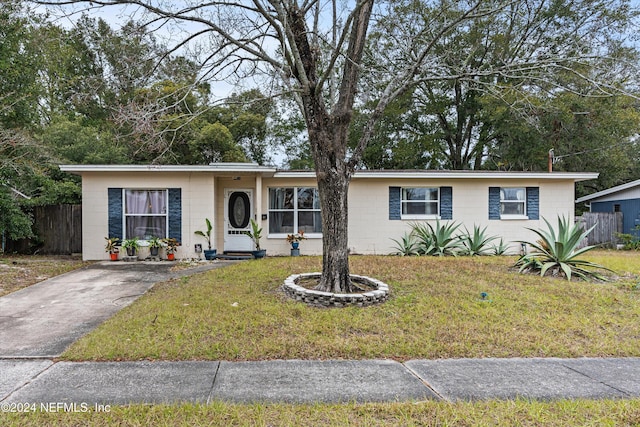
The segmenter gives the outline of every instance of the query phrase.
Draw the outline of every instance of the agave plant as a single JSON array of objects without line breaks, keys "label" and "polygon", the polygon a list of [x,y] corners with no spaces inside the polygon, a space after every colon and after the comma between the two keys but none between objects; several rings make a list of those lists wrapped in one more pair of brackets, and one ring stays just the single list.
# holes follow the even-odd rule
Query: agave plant
[{"label": "agave plant", "polygon": [[548,272],[563,273],[569,281],[573,274],[583,279],[594,278],[601,280],[606,280],[603,276],[597,273],[594,269],[610,270],[598,264],[576,258],[597,246],[579,247],[580,242],[596,227],[594,226],[585,231],[577,224],[573,224],[564,216],[558,218],[558,228],[557,233],[549,222],[543,218],[549,231],[530,229],[541,238],[536,242],[519,241],[519,243],[525,243],[533,248],[533,252],[522,256],[514,265],[519,268],[520,272],[539,272],[542,277]]},{"label": "agave plant", "polygon": [[498,238],[497,236],[486,236],[486,227],[482,229],[478,226],[474,225],[473,235],[465,228],[465,234],[461,235],[460,238],[461,243],[464,248],[462,252],[466,255],[474,256],[477,255],[488,255],[490,250],[489,243]]},{"label": "agave plant", "polygon": [[420,254],[441,256],[450,255],[454,256],[463,249],[459,236],[454,235],[460,225],[453,222],[448,224],[440,224],[439,220],[436,220],[435,228],[429,223],[417,223],[412,225],[412,232],[418,240]]},{"label": "agave plant", "polygon": [[415,237],[412,233],[405,233],[400,240],[394,239],[390,239],[397,244],[392,248],[396,250],[394,253],[394,255],[407,256],[419,255],[419,245]]},{"label": "agave plant", "polygon": [[494,244],[491,249],[492,254],[498,256],[505,255],[510,246],[506,245],[501,237],[500,240],[498,244]]}]

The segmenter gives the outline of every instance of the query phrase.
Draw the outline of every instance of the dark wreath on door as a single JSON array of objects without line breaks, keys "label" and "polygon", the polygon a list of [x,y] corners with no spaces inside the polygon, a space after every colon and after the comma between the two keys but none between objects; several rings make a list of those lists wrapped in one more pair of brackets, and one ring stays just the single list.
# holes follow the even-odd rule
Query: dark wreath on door
[{"label": "dark wreath on door", "polygon": [[248,194],[244,192],[235,192],[230,195],[228,205],[228,217],[230,225],[234,229],[246,229],[249,224],[251,212],[250,211],[250,202]]}]

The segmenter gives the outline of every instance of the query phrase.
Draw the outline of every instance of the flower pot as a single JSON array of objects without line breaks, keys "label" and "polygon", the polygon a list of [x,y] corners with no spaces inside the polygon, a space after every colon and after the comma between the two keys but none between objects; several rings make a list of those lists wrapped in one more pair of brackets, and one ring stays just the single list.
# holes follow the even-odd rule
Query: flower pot
[{"label": "flower pot", "polygon": [[114,253],[110,253],[110,257],[111,261],[117,261],[118,259],[118,253],[116,252],[112,252]]},{"label": "flower pot", "polygon": [[298,249],[291,249],[291,256],[297,257],[295,256],[300,256],[300,250]]},{"label": "flower pot", "polygon": [[253,251],[252,254],[255,257],[253,258],[259,259],[264,258],[266,255],[266,249],[261,249],[263,250]]},{"label": "flower pot", "polygon": [[291,242],[292,249],[297,250],[299,249],[299,242],[293,242],[292,244]]},{"label": "flower pot", "polygon": [[212,260],[216,259],[217,250],[216,249],[213,249],[209,250],[204,250],[204,255],[206,260]]},{"label": "flower pot", "polygon": [[175,260],[175,254],[173,253],[168,253],[167,256],[167,260],[171,261]]},{"label": "flower pot", "polygon": [[159,253],[159,248],[157,247],[150,247],[150,255],[153,257],[157,257]]},{"label": "flower pot", "polygon": [[136,255],[136,250],[137,249],[128,247],[127,249],[126,247],[127,256],[131,257]]}]

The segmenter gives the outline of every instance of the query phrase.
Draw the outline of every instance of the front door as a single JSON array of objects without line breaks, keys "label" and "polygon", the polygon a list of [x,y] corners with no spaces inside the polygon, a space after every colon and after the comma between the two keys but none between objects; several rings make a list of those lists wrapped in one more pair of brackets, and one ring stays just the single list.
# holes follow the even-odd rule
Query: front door
[{"label": "front door", "polygon": [[225,189],[225,209],[224,224],[225,228],[224,251],[251,251],[255,249],[252,240],[243,232],[251,230],[250,220],[253,215],[252,203],[253,195],[253,190]]}]

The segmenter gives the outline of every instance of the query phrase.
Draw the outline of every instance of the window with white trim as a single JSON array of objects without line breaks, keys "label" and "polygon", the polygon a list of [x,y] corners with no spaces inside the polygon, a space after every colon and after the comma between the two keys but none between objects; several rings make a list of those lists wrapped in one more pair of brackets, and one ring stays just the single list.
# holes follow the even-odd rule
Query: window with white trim
[{"label": "window with white trim", "polygon": [[317,234],[322,233],[322,228],[319,197],[317,188],[313,187],[285,187],[281,188],[269,188],[269,234],[294,234],[302,231],[306,234]]},{"label": "window with white trim", "polygon": [[439,188],[417,187],[405,187],[401,189],[401,219],[418,219],[437,218],[439,213],[439,207],[440,199]]},{"label": "window with white trim", "polygon": [[522,187],[500,187],[500,217],[505,219],[512,218],[525,218],[527,214],[526,205],[526,188]]},{"label": "window with white trim", "polygon": [[125,239],[136,237],[143,240],[147,240],[153,237],[158,237],[163,238],[167,237],[168,219],[168,194],[167,190],[161,190],[125,189],[124,192],[123,202]]}]

